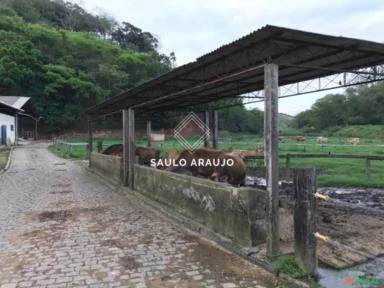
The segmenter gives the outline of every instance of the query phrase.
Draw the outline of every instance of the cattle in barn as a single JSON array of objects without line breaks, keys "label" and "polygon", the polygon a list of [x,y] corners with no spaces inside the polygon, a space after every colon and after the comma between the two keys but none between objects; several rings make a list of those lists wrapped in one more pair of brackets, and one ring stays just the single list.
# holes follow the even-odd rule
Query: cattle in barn
[{"label": "cattle in barn", "polygon": [[122,156],[123,152],[123,145],[121,144],[114,144],[108,147],[103,151],[102,150],[102,154],[108,155],[121,156]]},{"label": "cattle in barn", "polygon": [[360,139],[361,138],[355,137],[351,137],[348,139],[348,143],[352,145],[357,145],[359,143]]},{"label": "cattle in barn", "polygon": [[161,157],[161,161],[158,161],[157,166],[156,166],[158,169],[167,170],[169,171],[172,170],[172,163],[178,159],[181,153],[182,152],[176,149],[172,149],[168,151]]},{"label": "cattle in barn", "polygon": [[317,138],[317,143],[322,144],[327,144],[328,142],[328,138],[326,137],[321,136]]},{"label": "cattle in barn", "polygon": [[[160,149],[155,147],[150,147],[136,146],[135,151],[135,155],[137,158],[137,162],[142,165],[146,165],[149,166],[151,161],[149,160],[154,159],[158,160],[160,155]],[[106,148],[102,153],[102,154],[109,155],[113,155],[122,157],[123,155],[123,144],[115,144]]]},{"label": "cattle in barn", "polygon": [[232,166],[227,165],[221,166],[216,167],[215,172],[211,175],[210,179],[221,182],[227,182],[232,185],[239,186],[243,186],[245,183],[245,178],[246,172],[245,165],[243,159],[235,155],[230,155],[225,153],[219,158],[222,159],[233,160],[234,165]]},{"label": "cattle in barn", "polygon": [[141,166],[142,165],[150,166],[151,162],[151,159],[155,159],[156,161],[159,159],[160,155],[160,149],[156,147],[150,147],[136,146],[135,152],[135,156],[139,157],[138,158],[138,162]]},{"label": "cattle in barn", "polygon": [[304,142],[306,140],[305,136],[295,136],[294,139],[296,142]]},{"label": "cattle in barn", "polygon": [[[208,148],[199,148],[192,152],[188,150],[183,150],[176,161],[179,164],[183,163],[183,165],[172,167],[171,172],[184,173],[189,170],[193,176],[199,176],[223,182],[225,181],[233,185],[244,185],[245,179],[245,166],[243,160],[239,157],[235,155],[231,155],[222,151]],[[212,165],[216,162],[214,161],[222,163],[233,163],[233,165]],[[205,165],[199,165],[202,161]],[[211,163],[211,165],[207,165],[207,163]]]}]

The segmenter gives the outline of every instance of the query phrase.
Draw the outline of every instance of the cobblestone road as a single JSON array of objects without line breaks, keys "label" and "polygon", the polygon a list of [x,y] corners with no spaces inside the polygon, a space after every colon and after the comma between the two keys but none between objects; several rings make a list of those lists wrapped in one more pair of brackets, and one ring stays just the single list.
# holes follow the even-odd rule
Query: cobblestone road
[{"label": "cobblestone road", "polygon": [[70,161],[61,159],[51,154],[43,143],[14,149],[11,166],[7,172],[0,176],[0,288],[27,287],[186,287],[221,287],[225,288],[240,287],[274,287],[272,275],[215,246],[211,243],[189,234],[153,212],[133,196],[125,196],[114,191],[85,169]]}]

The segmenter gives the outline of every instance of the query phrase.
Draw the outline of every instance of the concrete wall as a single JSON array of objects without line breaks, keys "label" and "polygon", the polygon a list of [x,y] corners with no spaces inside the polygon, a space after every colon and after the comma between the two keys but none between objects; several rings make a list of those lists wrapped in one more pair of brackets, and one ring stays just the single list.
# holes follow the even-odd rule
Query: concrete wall
[{"label": "concrete wall", "polygon": [[[7,137],[6,141],[7,145],[13,145],[15,142],[15,128],[16,130],[15,123],[15,118],[16,117],[3,114],[0,113],[0,130],[2,125],[6,125],[7,133]],[[13,130],[12,132],[11,125],[13,125]],[[1,137],[1,129],[0,131],[0,139]],[[1,144],[1,140],[0,142]]]},{"label": "concrete wall", "polygon": [[[169,209],[203,225],[213,232],[226,237],[238,244],[245,246],[253,246],[265,242],[266,237],[265,230],[266,191],[244,187],[238,188],[226,184],[180,174],[173,173],[135,164],[134,175],[134,188],[143,195],[164,205]],[[122,157],[113,156],[92,152],[90,164],[91,168],[122,184]]]},{"label": "concrete wall", "polygon": [[185,216],[207,227],[214,232],[222,235],[241,245],[252,246],[264,242],[266,237],[264,227],[266,196],[265,191],[247,188],[236,188],[225,184],[189,176],[167,172],[143,166],[135,165],[134,180],[134,188],[148,197],[161,203],[167,206],[172,210]]},{"label": "concrete wall", "polygon": [[118,156],[114,156],[101,154],[96,152],[92,152],[91,154],[90,163],[90,167],[119,183],[122,183],[123,176],[122,163],[122,158]]}]

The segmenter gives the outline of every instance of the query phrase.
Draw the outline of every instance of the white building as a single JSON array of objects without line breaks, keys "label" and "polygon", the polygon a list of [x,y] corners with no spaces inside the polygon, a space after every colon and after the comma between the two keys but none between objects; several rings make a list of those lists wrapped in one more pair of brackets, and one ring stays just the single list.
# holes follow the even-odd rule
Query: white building
[{"label": "white building", "polygon": [[14,145],[18,135],[17,130],[18,132],[17,122],[18,114],[22,115],[24,111],[23,108],[29,100],[29,97],[7,96],[0,96],[0,145]]}]

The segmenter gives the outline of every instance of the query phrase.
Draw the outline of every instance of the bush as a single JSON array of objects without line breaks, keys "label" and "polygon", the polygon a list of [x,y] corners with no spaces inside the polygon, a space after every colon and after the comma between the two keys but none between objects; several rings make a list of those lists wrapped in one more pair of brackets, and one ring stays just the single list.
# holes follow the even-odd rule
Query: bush
[{"label": "bush", "polygon": [[307,275],[306,274],[301,268],[297,262],[294,256],[290,255],[285,255],[277,258],[272,264],[274,269],[275,269],[276,273],[278,273],[282,272],[287,274],[296,279],[302,278]]}]

